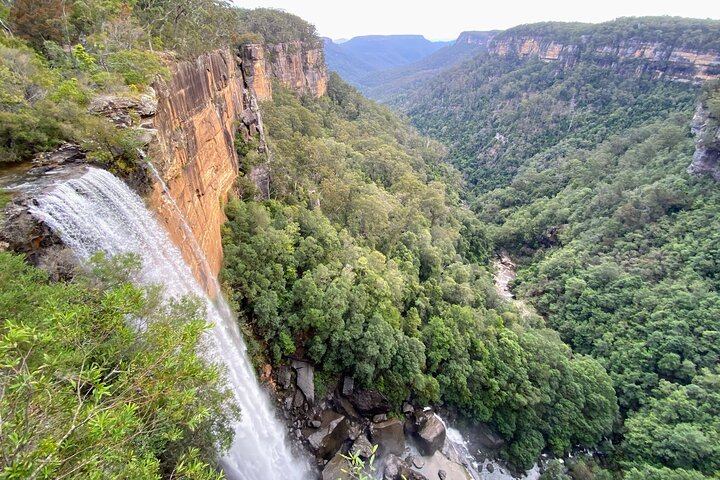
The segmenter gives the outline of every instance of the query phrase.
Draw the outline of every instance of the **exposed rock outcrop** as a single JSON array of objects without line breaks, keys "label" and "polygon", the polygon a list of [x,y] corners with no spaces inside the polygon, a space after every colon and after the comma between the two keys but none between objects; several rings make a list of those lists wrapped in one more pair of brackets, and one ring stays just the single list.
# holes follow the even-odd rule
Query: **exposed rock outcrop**
[{"label": "exposed rock outcrop", "polygon": [[241,55],[244,72],[249,86],[253,88],[259,101],[272,99],[272,90],[271,77],[276,79],[299,94],[307,94],[319,97],[326,93],[328,75],[325,66],[322,46],[306,44],[298,40],[289,43],[265,45],[255,44],[246,44],[241,47]]},{"label": "exposed rock outcrop", "polygon": [[691,129],[695,139],[696,148],[692,162],[688,168],[689,173],[695,175],[710,175],[715,181],[720,181],[720,121],[711,117],[709,109],[701,103],[697,108],[692,121]]},{"label": "exposed rock outcrop", "polygon": [[516,35],[497,37],[490,41],[488,49],[491,54],[502,56],[515,55],[522,57],[536,57],[542,60],[556,62],[565,68],[573,66],[581,61],[589,61],[619,71],[627,72],[637,76],[647,74],[654,78],[665,78],[670,80],[699,82],[720,77],[720,52],[694,50],[657,42],[625,40],[613,44],[594,46],[584,43],[564,43],[551,37],[540,36]]}]

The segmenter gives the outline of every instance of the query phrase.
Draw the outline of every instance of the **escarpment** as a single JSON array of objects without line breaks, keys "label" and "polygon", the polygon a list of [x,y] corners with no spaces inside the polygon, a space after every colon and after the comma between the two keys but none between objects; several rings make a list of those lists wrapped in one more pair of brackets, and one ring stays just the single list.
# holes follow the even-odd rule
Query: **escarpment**
[{"label": "escarpment", "polygon": [[328,75],[325,65],[322,46],[312,45],[298,40],[289,43],[265,45],[257,44],[248,44],[241,46],[241,54],[246,81],[254,90],[259,101],[267,100],[272,98],[272,89],[271,78],[277,79],[281,83],[302,95],[307,94],[317,97],[323,96],[326,92]]},{"label": "escarpment", "polygon": [[623,40],[613,43],[598,45],[591,43],[591,37],[583,37],[578,43],[558,41],[551,36],[523,35],[498,36],[489,43],[489,54],[504,56],[515,55],[522,58],[534,57],[549,62],[556,62],[564,68],[571,67],[582,61],[587,61],[636,76],[649,75],[654,78],[688,82],[699,82],[720,78],[720,51],[706,50],[677,46],[667,43],[635,39]]},{"label": "escarpment", "polygon": [[[315,50],[304,50],[300,41],[287,45],[274,45],[267,47],[255,44],[241,46],[236,54],[224,49],[205,54],[194,61],[177,63],[172,67],[170,79],[160,79],[154,84],[157,94],[157,112],[153,120],[157,134],[149,149],[149,157],[162,181],[156,183],[150,197],[151,207],[159,216],[199,279],[208,287],[207,270],[213,275],[219,274],[222,262],[221,227],[225,220],[224,208],[238,173],[238,161],[235,145],[236,135],[242,135],[245,141],[259,133],[262,139],[262,121],[257,102],[272,99],[271,80],[275,79],[301,94],[325,95],[327,75],[321,53]],[[196,248],[203,250],[208,260],[209,270],[197,264]],[[197,246],[188,238],[190,231],[197,240]],[[265,148],[261,139],[260,150]]]}]

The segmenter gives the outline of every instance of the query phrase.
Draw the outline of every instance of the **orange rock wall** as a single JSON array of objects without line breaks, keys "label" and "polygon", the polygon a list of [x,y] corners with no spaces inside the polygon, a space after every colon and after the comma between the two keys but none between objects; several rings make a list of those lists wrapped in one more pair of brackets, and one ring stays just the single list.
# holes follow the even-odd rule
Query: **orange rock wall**
[{"label": "orange rock wall", "polygon": [[[257,107],[258,100],[272,99],[272,77],[301,94],[325,95],[327,87],[327,74],[321,50],[305,49],[299,41],[290,44],[270,46],[271,54],[261,45],[248,45],[241,47],[237,55],[224,50],[207,53],[194,61],[177,63],[172,66],[170,79],[159,79],[155,84],[158,104],[153,123],[157,133],[149,149],[150,160],[164,183],[156,182],[148,201],[169,232],[196,276],[212,295],[214,282],[209,276],[217,277],[223,262],[221,227],[226,220],[224,208],[238,173],[238,160],[234,144],[235,136],[239,131],[246,137],[262,131],[262,122]],[[198,250],[202,250],[209,265],[202,264]],[[189,237],[188,226],[197,241],[195,245]]]},{"label": "orange rock wall", "polygon": [[270,45],[249,44],[242,46],[243,67],[249,83],[253,88],[257,95],[258,100],[266,100],[272,97],[271,77],[300,94],[308,94],[318,97],[323,96],[327,90],[327,80],[328,76],[324,61],[323,47],[309,46],[300,41],[295,41],[287,43]]},{"label": "orange rock wall", "polygon": [[665,78],[676,81],[688,81],[697,82],[720,78],[720,53],[694,51],[677,48],[660,43],[623,41],[615,45],[610,45],[588,49],[585,45],[562,44],[547,38],[519,36],[521,37],[496,38],[489,44],[489,53],[501,56],[513,54],[523,57],[535,56],[545,61],[556,61],[565,66],[571,66],[581,60],[588,60],[618,70],[628,69],[635,75],[649,74],[656,78]]},{"label": "orange rock wall", "polygon": [[200,263],[180,215],[185,218],[208,261],[210,271],[216,277],[222,265],[221,227],[225,220],[224,205],[237,175],[238,163],[234,145],[234,137],[240,115],[246,107],[243,94],[243,79],[233,55],[226,51],[219,51],[201,56],[195,62],[183,62],[175,65],[170,80],[156,82],[158,107],[153,126],[159,131],[150,150],[150,158],[167,186],[171,199],[163,193],[163,186],[157,182],[149,199],[151,206],[165,225],[174,241],[192,267],[197,278],[210,290],[211,283],[206,271]]}]

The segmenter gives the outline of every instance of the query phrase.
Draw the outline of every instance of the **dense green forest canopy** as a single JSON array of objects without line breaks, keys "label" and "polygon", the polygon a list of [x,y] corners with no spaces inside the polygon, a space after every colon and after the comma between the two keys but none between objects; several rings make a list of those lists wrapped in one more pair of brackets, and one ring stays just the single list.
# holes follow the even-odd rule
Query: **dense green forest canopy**
[{"label": "dense green forest canopy", "polygon": [[[509,440],[505,453],[514,465],[527,469],[544,448],[560,454],[576,444],[597,445],[611,430],[617,415],[617,401],[609,378],[598,362],[574,353],[536,317],[521,315],[498,297],[485,266],[491,251],[484,230],[470,211],[460,207],[456,188],[460,183],[454,170],[442,161],[442,148],[417,134],[386,109],[372,104],[333,74],[326,98],[299,98],[277,85],[272,102],[263,106],[272,160],[271,201],[253,202],[252,182],[241,181],[246,199],[229,204],[224,238],[225,268],[222,276],[242,317],[247,335],[255,340],[250,351],[277,364],[287,355],[307,357],[316,364],[316,384],[321,390],[345,374],[352,374],[358,383],[382,390],[397,407],[410,396],[425,404],[443,401],[471,419],[492,423]],[[245,172],[260,160],[252,155],[243,162]]]},{"label": "dense green forest canopy", "polygon": [[[720,432],[718,420],[720,303],[720,250],[716,223],[720,210],[718,185],[709,178],[692,178],[687,172],[695,147],[689,126],[700,89],[694,86],[634,77],[584,62],[565,70],[536,60],[483,56],[454,70],[446,83],[432,85],[398,100],[421,130],[449,143],[449,156],[474,187],[469,199],[497,249],[510,251],[522,263],[514,291],[532,303],[547,322],[576,352],[596,358],[611,376],[624,422],[618,425],[611,459],[628,478],[715,478],[719,472]],[[717,86],[707,85],[700,98],[709,112],[708,131],[717,125]],[[545,24],[519,27],[517,31],[580,33],[586,26]],[[715,23],[660,18],[664,31],[681,33],[692,24],[711,26]],[[621,29],[614,38],[631,38],[634,23],[625,19],[610,24]],[[699,142],[714,142],[713,138],[700,137]]]},{"label": "dense green forest canopy", "polygon": [[621,42],[660,43],[670,46],[681,48],[720,52],[720,21],[708,19],[695,19],[666,16],[656,17],[624,17],[608,22],[596,24],[573,22],[546,22],[522,25],[500,32],[495,38],[496,42],[514,38],[539,37],[548,41],[553,41],[566,45],[579,45],[588,50],[599,47],[610,46],[618,46]]},{"label": "dense green forest canopy", "polygon": [[480,55],[471,61],[444,73],[442,82],[429,81],[391,102],[405,111],[414,125],[424,132],[443,141],[449,148],[449,160],[463,172],[471,191],[478,193],[509,184],[523,164],[536,153],[573,148],[588,148],[625,129],[679,111],[691,111],[697,93],[692,87],[643,77],[638,79],[610,71],[602,66],[583,63],[567,70],[538,59],[524,60],[486,55]]}]

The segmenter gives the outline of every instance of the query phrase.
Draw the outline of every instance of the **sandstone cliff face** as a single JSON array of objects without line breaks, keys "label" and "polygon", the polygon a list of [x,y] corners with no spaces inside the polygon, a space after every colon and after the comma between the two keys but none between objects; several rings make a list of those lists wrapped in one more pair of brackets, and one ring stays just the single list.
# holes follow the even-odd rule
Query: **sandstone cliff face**
[{"label": "sandstone cliff face", "polygon": [[242,66],[248,82],[257,95],[258,100],[266,100],[272,97],[271,77],[276,79],[299,94],[308,94],[317,97],[323,96],[326,92],[328,74],[325,65],[322,47],[305,45],[301,40],[287,43],[271,45],[248,44],[241,47]]},{"label": "sandstone cliff face", "polygon": [[692,122],[691,129],[695,138],[696,148],[692,162],[688,168],[689,173],[695,175],[710,175],[715,181],[720,181],[720,123],[715,119],[711,118],[708,110],[704,105],[700,104],[697,108]]},{"label": "sandstone cliff face", "polygon": [[[222,265],[221,227],[225,220],[224,208],[238,174],[238,159],[234,143],[236,135],[241,134],[246,140],[258,133],[261,137],[260,150],[265,147],[258,101],[272,99],[271,78],[275,78],[301,94],[323,95],[326,90],[327,75],[321,51],[305,50],[298,41],[294,44],[269,46],[270,56],[262,45],[245,45],[236,53],[217,51],[201,56],[195,61],[178,63],[172,67],[170,79],[156,81],[157,110],[152,121],[157,134],[149,147],[149,158],[161,180],[155,184],[149,198],[150,205],[167,228],[173,240],[193,269],[196,276],[212,294],[213,283],[208,275],[217,276]],[[199,263],[198,249],[204,252],[209,264],[207,268]],[[197,241],[197,245],[190,241],[188,227]]]},{"label": "sandstone cliff face", "polygon": [[185,62],[175,65],[170,80],[155,82],[158,104],[154,125],[157,135],[149,150],[151,160],[166,185],[167,195],[161,182],[156,183],[149,199],[151,206],[165,225],[174,241],[193,268],[195,274],[207,287],[211,283],[198,259],[181,218],[184,217],[208,260],[211,272],[217,274],[222,266],[221,225],[225,220],[223,208],[237,174],[238,162],[234,146],[234,134],[243,111],[250,108],[242,76],[234,57],[226,50],[203,55],[194,62]]},{"label": "sandstone cliff face", "polygon": [[564,44],[545,37],[515,36],[507,38],[493,39],[489,45],[489,53],[500,56],[515,55],[521,57],[536,57],[542,60],[557,62],[564,67],[570,67],[582,60],[591,62],[638,76],[648,74],[655,78],[664,78],[675,81],[685,81],[700,82],[711,79],[720,78],[720,52],[689,50],[655,42],[621,41],[614,45],[592,46],[581,44]]}]

